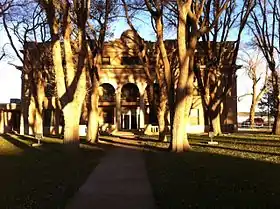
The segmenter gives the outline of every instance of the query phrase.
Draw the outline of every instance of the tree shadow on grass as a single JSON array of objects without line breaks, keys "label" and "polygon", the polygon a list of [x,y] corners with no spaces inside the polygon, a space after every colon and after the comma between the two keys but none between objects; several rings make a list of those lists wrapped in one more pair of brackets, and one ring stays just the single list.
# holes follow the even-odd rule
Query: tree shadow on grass
[{"label": "tree shadow on grass", "polygon": [[111,145],[112,146],[123,147],[127,148],[144,150],[163,151],[168,151],[168,144],[167,142],[164,146],[160,146],[158,145],[163,144],[162,142],[153,140],[135,138],[116,137],[109,137],[111,138],[105,137],[100,137],[99,140],[99,144],[101,144],[106,143]]},{"label": "tree shadow on grass", "polygon": [[[256,145],[269,146],[273,145],[274,146],[280,147],[280,140],[272,139],[258,139],[248,136],[250,137],[245,136],[241,137],[229,135],[230,136],[217,136],[213,139],[216,141],[226,143],[233,143],[249,145]],[[191,134],[189,137],[190,141],[194,141],[199,140],[204,141],[208,141],[210,140],[208,136],[204,135],[200,135]]]},{"label": "tree shadow on grass", "polygon": [[2,137],[0,138],[4,139],[12,144],[17,147],[23,150],[30,149],[32,149],[31,144],[33,143],[31,142],[33,141],[24,139],[25,142],[24,142],[20,140],[19,140],[11,135],[7,134],[5,134],[0,136]]},{"label": "tree shadow on grass", "polygon": [[[82,148],[76,153],[63,152],[63,144],[47,143],[43,142],[42,148],[35,148],[25,145],[25,141],[12,135],[1,136],[4,140],[3,146],[4,146],[10,142],[16,147],[22,148],[24,152],[20,151],[17,149],[13,150],[13,153],[6,153],[3,151],[5,147],[1,147],[0,154],[0,160],[1,168],[0,177],[1,181],[0,194],[0,208],[38,208],[42,209],[57,208],[65,208],[65,205],[69,199],[73,196],[78,189],[85,181],[88,176],[99,162],[99,159],[103,156],[104,152],[102,149],[90,149]],[[29,137],[22,137],[27,141]]]},{"label": "tree shadow on grass", "polygon": [[[215,149],[221,149],[231,151],[241,152],[248,153],[264,155],[279,156],[280,156],[280,152],[272,152],[266,151],[252,150],[241,148],[235,148],[233,144],[232,146],[234,147],[226,146],[219,146],[203,144],[195,144],[195,146],[207,147]],[[261,146],[263,145],[259,145],[257,146]]]},{"label": "tree shadow on grass", "polygon": [[183,208],[273,208],[280,208],[280,204],[279,200],[280,192],[279,188],[280,182],[279,173],[280,175],[280,165],[253,160],[244,159],[216,154],[197,152],[192,151],[187,153],[178,154],[170,153],[147,153],[146,163],[150,180],[154,193],[155,198],[159,209],[172,208],[180,209]]}]

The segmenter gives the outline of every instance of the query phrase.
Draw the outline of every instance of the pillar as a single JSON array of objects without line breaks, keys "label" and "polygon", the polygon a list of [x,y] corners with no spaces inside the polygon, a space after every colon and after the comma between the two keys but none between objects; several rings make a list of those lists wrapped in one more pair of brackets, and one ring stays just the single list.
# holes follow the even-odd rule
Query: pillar
[{"label": "pillar", "polygon": [[139,123],[139,127],[140,129],[145,128],[145,104],[144,97],[144,93],[141,93],[140,96],[140,110],[139,115],[140,113],[139,117],[140,115],[139,119],[140,117],[139,121],[140,119]]},{"label": "pillar", "polygon": [[0,110],[0,134],[4,134],[4,111],[2,110]]},{"label": "pillar", "polygon": [[116,124],[117,130],[121,130],[121,90],[119,87],[116,91]]}]

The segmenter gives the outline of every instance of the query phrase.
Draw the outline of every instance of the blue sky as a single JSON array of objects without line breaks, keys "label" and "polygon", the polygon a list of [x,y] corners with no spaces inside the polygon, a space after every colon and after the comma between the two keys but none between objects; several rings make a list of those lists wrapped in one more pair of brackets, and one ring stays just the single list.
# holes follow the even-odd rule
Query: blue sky
[{"label": "blue sky", "polygon": [[[17,64],[22,64],[16,59],[9,58],[5,58],[1,60],[0,65],[0,103],[6,103],[10,101],[10,98],[20,98],[21,93],[21,72],[14,67],[8,64],[8,62],[11,62]],[[1,27],[0,30],[0,47],[2,50],[2,46],[6,43],[9,43],[8,39],[5,33]],[[8,53],[13,53],[13,51],[8,49]],[[9,47],[8,45],[7,50]]]},{"label": "blue sky", "polygon": [[[21,92],[21,72],[16,69],[12,66],[6,62],[11,62],[17,64],[22,64],[16,58],[15,60],[9,59],[5,59],[0,62],[0,103],[8,103],[10,100],[10,98],[20,98]],[[156,40],[152,29],[149,24],[150,20],[143,18],[143,20],[139,20],[139,24],[136,25],[136,28],[142,37],[146,40]],[[250,79],[246,75],[243,70],[239,70],[237,80],[237,85],[238,95],[242,95],[249,92],[251,88]],[[114,34],[114,38],[118,38],[121,36],[122,32],[129,28],[129,27],[124,20],[118,20],[112,27]],[[251,99],[250,96],[243,98],[238,104],[238,111],[249,111]],[[8,38],[6,36],[5,32],[0,27],[0,47],[1,47],[8,42]],[[176,32],[172,31],[165,38],[171,38],[176,36]],[[11,49],[9,53],[13,53]]]}]

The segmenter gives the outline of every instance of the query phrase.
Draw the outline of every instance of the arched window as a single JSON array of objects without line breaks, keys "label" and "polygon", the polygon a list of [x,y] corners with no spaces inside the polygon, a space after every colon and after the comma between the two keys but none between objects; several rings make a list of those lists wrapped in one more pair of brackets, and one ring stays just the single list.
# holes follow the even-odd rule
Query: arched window
[{"label": "arched window", "polygon": [[102,102],[114,102],[115,100],[115,91],[114,87],[111,84],[107,83],[103,83],[105,84],[101,84],[99,90],[99,101]]},{"label": "arched window", "polygon": [[139,99],[140,95],[139,90],[136,84],[130,83],[125,84],[122,88],[121,95],[122,100],[123,100],[127,102],[135,102],[139,101]]}]

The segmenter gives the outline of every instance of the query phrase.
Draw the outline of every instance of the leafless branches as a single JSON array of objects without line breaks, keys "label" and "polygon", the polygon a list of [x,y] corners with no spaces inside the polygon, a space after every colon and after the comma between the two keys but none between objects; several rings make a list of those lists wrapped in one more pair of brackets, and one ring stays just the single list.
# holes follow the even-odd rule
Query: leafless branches
[{"label": "leafless branches", "polygon": [[279,0],[257,0],[257,6],[252,12],[250,17],[250,21],[248,24],[250,30],[254,37],[253,41],[256,46],[261,50],[267,62],[273,78],[273,95],[276,102],[277,110],[275,114],[275,120],[273,128],[273,133],[280,134],[280,112],[279,89],[279,78],[277,68],[279,61],[280,37],[280,4]]}]

